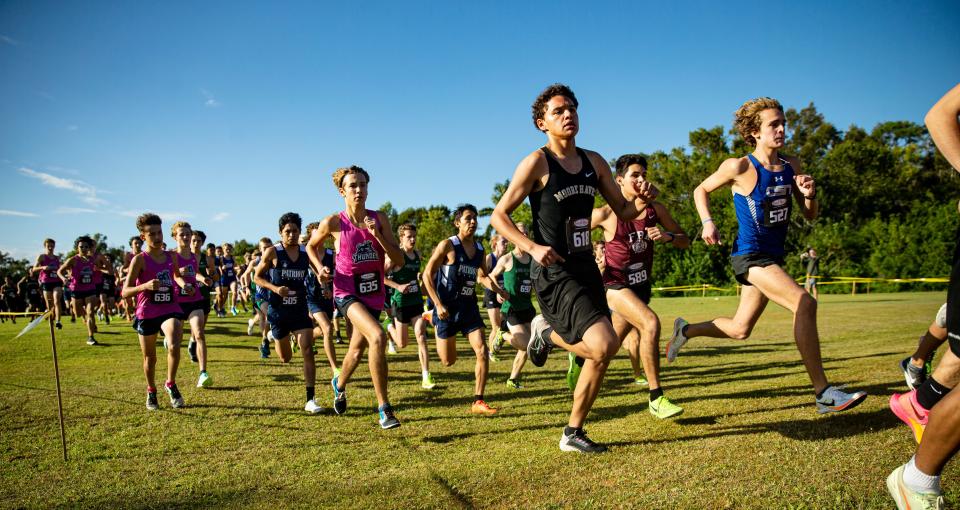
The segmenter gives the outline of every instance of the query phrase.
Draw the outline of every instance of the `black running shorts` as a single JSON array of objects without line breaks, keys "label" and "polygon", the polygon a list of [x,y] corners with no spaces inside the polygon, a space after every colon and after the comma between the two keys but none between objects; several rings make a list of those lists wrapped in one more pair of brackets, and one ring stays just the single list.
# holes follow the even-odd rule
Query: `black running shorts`
[{"label": "black running shorts", "polygon": [[954,251],[953,262],[948,289],[947,300],[946,326],[950,348],[955,355],[960,356],[960,230],[958,230],[957,240],[957,244]]},{"label": "black running shorts", "polygon": [[548,323],[568,345],[580,342],[587,329],[599,320],[610,317],[601,274],[593,258],[587,261],[568,259],[564,265],[555,264],[545,268],[534,262],[531,268],[531,275],[542,314]]},{"label": "black running shorts", "polygon": [[172,313],[157,317],[145,319],[136,318],[133,322],[132,327],[142,336],[152,336],[158,334],[163,323],[170,319],[183,320],[183,315],[180,313]]},{"label": "black running shorts", "polygon": [[785,266],[783,256],[779,256],[762,253],[749,253],[747,254],[732,256],[731,260],[736,280],[743,285],[748,286],[752,285],[747,280],[748,272],[751,267],[765,267],[771,265]]}]

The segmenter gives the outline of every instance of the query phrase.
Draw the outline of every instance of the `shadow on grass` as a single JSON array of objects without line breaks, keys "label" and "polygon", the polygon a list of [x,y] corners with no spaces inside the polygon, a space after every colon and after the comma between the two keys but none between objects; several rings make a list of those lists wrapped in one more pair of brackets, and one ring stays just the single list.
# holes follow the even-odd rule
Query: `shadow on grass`
[{"label": "shadow on grass", "polygon": [[232,491],[190,495],[186,494],[178,495],[173,492],[166,492],[152,491],[148,493],[148,499],[143,501],[133,500],[130,496],[118,495],[116,499],[92,499],[84,501],[74,501],[64,505],[58,505],[57,508],[75,508],[79,506],[93,508],[112,508],[145,509],[161,508],[170,509],[189,509],[201,507],[216,507],[227,508],[248,506],[252,498],[259,491],[251,489],[247,491]]}]

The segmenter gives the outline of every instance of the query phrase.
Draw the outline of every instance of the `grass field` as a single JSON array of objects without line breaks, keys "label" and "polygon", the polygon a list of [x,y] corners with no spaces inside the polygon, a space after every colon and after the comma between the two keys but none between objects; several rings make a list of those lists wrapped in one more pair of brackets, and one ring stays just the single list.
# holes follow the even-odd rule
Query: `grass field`
[{"label": "grass field", "polygon": [[[258,359],[258,338],[244,336],[245,318],[214,319],[208,328],[213,389],[194,388],[198,370],[184,353],[179,382],[188,407],[175,411],[161,392],[161,411],[146,412],[140,352],[134,332],[124,320],[101,328],[101,346],[87,347],[81,326],[67,323],[58,341],[70,461],[62,462],[50,342],[44,326],[17,340],[11,339],[24,323],[0,325],[0,507],[82,507],[461,508],[892,508],[883,481],[892,469],[907,460],[915,448],[911,434],[886,407],[889,393],[905,389],[896,363],[911,351],[944,299],[944,293],[825,295],[818,311],[824,358],[829,380],[869,392],[867,402],[847,413],[822,417],[816,413],[811,389],[791,337],[791,315],[771,304],[749,341],[694,339],[663,373],[665,392],[686,411],[676,419],[661,422],[648,414],[646,390],[631,384],[630,364],[623,352],[613,363],[586,427],[593,439],[612,446],[607,455],[587,456],[559,452],[557,443],[572,401],[564,380],[566,356],[555,352],[545,368],[527,367],[522,391],[506,388],[509,360],[492,365],[486,400],[502,410],[495,418],[468,415],[474,367],[466,341],[460,342],[460,361],[446,370],[435,359],[431,367],[439,386],[433,391],[421,390],[415,348],[390,358],[390,396],[403,427],[383,432],[376,424],[374,393],[364,365],[347,388],[351,406],[345,416],[304,414],[300,358],[288,365]],[[653,304],[667,330],[678,313],[693,321],[734,312],[736,298],[656,298]],[[944,475],[950,506],[957,504],[957,468],[951,464]],[[318,396],[329,407],[329,368],[319,374]]]}]

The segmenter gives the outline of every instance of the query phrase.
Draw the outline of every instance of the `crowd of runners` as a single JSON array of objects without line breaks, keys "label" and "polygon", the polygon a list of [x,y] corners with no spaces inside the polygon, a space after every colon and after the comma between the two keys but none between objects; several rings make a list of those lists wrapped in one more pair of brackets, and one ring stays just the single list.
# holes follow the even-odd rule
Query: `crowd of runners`
[{"label": "crowd of runners", "polygon": [[[65,317],[85,323],[89,345],[96,345],[97,323],[121,316],[133,322],[142,350],[148,410],[159,409],[155,371],[158,335],[163,337],[167,361],[165,390],[173,407],[185,406],[176,382],[184,326],[189,324],[188,354],[199,366],[198,388],[213,385],[204,330],[210,315],[250,313],[247,334],[260,334],[259,356],[289,362],[297,349],[303,358],[305,412],[324,411],[316,391],[318,339],[330,370],[329,400],[336,415],[347,411],[347,388],[365,353],[378,405],[380,427],[390,429],[401,425],[389,399],[388,355],[409,347],[412,329],[421,370],[421,387],[429,392],[438,384],[430,370],[429,325],[434,331],[436,355],[445,367],[457,362],[457,335],[467,340],[474,354],[475,391],[464,399],[471,413],[493,416],[498,410],[484,399],[491,368],[508,344],[514,353],[506,386],[521,389],[526,362],[542,368],[554,348],[568,352],[567,382],[573,395],[572,409],[559,441],[560,450],[597,454],[608,449],[588,436],[583,426],[600,392],[605,372],[621,346],[627,351],[636,384],[647,388],[650,414],[664,420],[684,411],[667,397],[660,378],[661,356],[674,363],[693,338],[748,338],[770,300],[793,313],[795,345],[811,383],[811,402],[820,414],[845,411],[863,402],[867,395],[831,384],[822,364],[813,268],[804,289],[784,270],[785,240],[794,207],[808,220],[818,216],[817,185],[797,158],[783,154],[786,124],[783,106],[771,97],[748,101],[735,112],[735,128],[754,151],[725,161],[692,192],[701,224],[692,227],[709,246],[722,243],[711,213],[710,194],[724,187],[732,191],[738,231],[732,242],[731,266],[742,289],[735,314],[695,324],[677,317],[661,351],[661,319],[650,305],[656,244],[684,250],[693,241],[659,198],[642,155],[625,154],[611,168],[601,154],[578,147],[578,100],[570,88],[556,83],[543,91],[532,105],[532,120],[547,142],[520,161],[489,222],[497,234],[490,238],[488,254],[477,232],[478,210],[470,204],[458,206],[451,217],[457,233],[421,253],[415,224],[391,225],[385,214],[366,208],[371,175],[356,165],[335,170],[332,181],[344,201],[343,209],[305,227],[299,213],[289,211],[277,220],[277,242],[263,236],[253,252],[240,259],[229,242],[217,247],[182,220],[167,230],[177,246],[167,250],[161,218],[148,212],[138,217],[129,252],[120,262],[97,252],[94,240],[84,236],[75,241],[76,254],[62,261],[55,253],[56,243],[48,238],[29,275],[16,282],[8,276],[1,289],[6,309],[49,310],[58,329]],[[887,486],[901,508],[936,508],[940,500],[939,472],[960,445],[960,394],[951,393],[960,376],[960,256],[958,244],[947,300],[914,353],[900,364],[910,391],[890,397],[890,409],[911,428],[919,445],[917,455],[890,475]],[[954,167],[960,169],[960,85],[938,102],[926,119],[934,141]],[[510,215],[527,199],[533,212],[530,225],[514,222]],[[948,340],[950,348],[934,371],[929,364],[937,347]],[[607,204],[594,208],[597,193]],[[805,253],[814,268],[816,251]],[[484,331],[483,306],[491,331]],[[336,343],[348,343],[338,357]]]}]

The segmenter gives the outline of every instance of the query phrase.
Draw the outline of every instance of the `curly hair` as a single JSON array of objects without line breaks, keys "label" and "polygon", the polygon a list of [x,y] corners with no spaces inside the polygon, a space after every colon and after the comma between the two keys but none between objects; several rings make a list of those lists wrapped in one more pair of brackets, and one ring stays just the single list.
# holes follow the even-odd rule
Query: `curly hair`
[{"label": "curly hair", "polygon": [[333,181],[337,189],[341,189],[344,178],[348,175],[353,174],[358,174],[363,175],[366,179],[366,181],[369,185],[370,179],[369,174],[362,168],[352,164],[351,166],[338,168],[333,174]]},{"label": "curly hair", "polygon": [[783,114],[784,110],[780,102],[775,99],[767,97],[760,97],[746,102],[734,112],[735,119],[734,126],[740,135],[749,146],[756,146],[756,141],[752,134],[759,131],[761,127],[761,121],[760,114],[763,110],[770,109],[777,109]]},{"label": "curly hair", "polygon": [[398,237],[402,237],[405,232],[411,232],[415,235],[417,232],[417,227],[413,224],[408,222],[403,224],[399,226],[397,231],[398,233]]},{"label": "curly hair", "polygon": [[544,118],[546,106],[550,99],[556,96],[562,96],[567,98],[573,102],[574,107],[578,107],[578,101],[573,91],[567,85],[556,83],[549,86],[539,94],[532,105],[532,118],[534,126],[539,130],[541,130],[537,123],[540,120]]},{"label": "curly hair", "polygon": [[145,232],[148,226],[156,225],[162,225],[162,221],[160,217],[153,213],[148,212],[139,216],[136,221],[136,226],[139,232]]},{"label": "curly hair", "polygon": [[177,221],[172,225],[171,230],[171,236],[176,236],[177,231],[184,228],[192,230],[191,226],[188,222],[184,221]]}]

